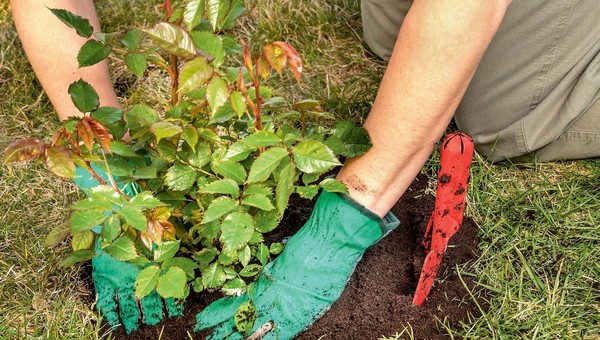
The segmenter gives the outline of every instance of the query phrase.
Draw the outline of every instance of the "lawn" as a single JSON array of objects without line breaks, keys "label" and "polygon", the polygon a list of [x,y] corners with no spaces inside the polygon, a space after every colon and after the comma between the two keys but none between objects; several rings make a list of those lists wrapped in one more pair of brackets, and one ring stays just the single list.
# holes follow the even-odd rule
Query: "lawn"
[{"label": "lawn", "polygon": [[[453,338],[502,339],[594,339],[600,336],[600,160],[521,165],[492,165],[477,156],[473,165],[466,214],[477,222],[482,237],[480,259],[457,269],[462,276],[474,278],[478,284],[471,296],[485,298],[487,306],[482,305],[482,316],[448,332]],[[44,246],[44,239],[48,231],[67,220],[71,203],[81,195],[73,184],[53,177],[41,164],[29,163],[0,168],[0,339],[82,339],[107,338],[109,329],[99,327],[98,317],[90,308],[92,297],[81,279],[82,267],[60,269],[58,264],[70,245],[49,249]],[[248,11],[237,31],[254,46],[264,41],[284,40],[296,47],[305,62],[305,79],[300,91],[306,96],[319,99],[325,108],[339,117],[352,117],[360,122],[367,114],[385,65],[366,50],[362,42],[358,0],[247,0]],[[0,6],[0,150],[16,139],[27,136],[47,139],[59,123],[53,109],[32,72],[13,26],[9,6],[4,0]],[[160,15],[159,0],[106,1],[96,2],[104,28],[113,31],[133,26],[151,26]],[[135,80],[123,71],[124,66],[113,61],[112,67],[119,95],[127,104],[142,100],[161,106],[157,96],[167,91],[163,74],[149,72],[142,80],[142,90],[132,90]],[[433,179],[438,165],[437,156],[433,155],[422,171]],[[406,334],[387,334],[391,338],[406,338]],[[434,192],[432,180],[430,192]]]}]

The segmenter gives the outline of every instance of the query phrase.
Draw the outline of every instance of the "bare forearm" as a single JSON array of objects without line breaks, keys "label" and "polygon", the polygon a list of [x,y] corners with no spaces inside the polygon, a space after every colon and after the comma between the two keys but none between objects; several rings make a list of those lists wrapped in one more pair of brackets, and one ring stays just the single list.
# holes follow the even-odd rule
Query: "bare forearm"
[{"label": "bare forearm", "polygon": [[443,133],[462,97],[484,52],[498,28],[510,1],[504,0],[470,0],[466,1],[438,0],[423,0],[414,2],[400,31],[396,45],[365,127],[370,133],[373,143],[373,149],[357,159],[348,161],[338,177],[349,186],[351,196],[378,214],[384,215],[403,193],[419,171],[431,153],[435,144]]},{"label": "bare forearm", "polygon": [[88,19],[94,27],[95,31],[99,31],[99,23],[92,0],[11,0],[11,6],[17,31],[33,68],[39,80],[61,119],[65,119],[69,116],[79,116],[83,115],[72,104],[68,91],[68,86],[73,82],[82,78],[93,86],[99,93],[101,105],[119,107],[119,103],[113,89],[108,70],[107,63],[103,62],[90,67],[78,68],[77,54],[85,39],[79,36],[52,14],[48,8],[59,8],[68,10]]}]

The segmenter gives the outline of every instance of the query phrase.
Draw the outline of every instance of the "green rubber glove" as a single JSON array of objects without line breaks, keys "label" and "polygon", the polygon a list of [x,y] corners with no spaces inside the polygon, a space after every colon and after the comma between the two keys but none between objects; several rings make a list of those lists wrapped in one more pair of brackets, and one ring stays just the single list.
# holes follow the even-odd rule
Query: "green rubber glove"
[{"label": "green rubber glove", "polygon": [[254,288],[248,293],[238,297],[221,299],[213,303],[196,316],[195,331],[213,329],[208,339],[241,339],[249,334],[243,335],[236,331],[234,323],[234,315],[241,304],[249,300],[253,302],[259,315],[250,334],[269,322],[273,322],[273,330],[265,335],[262,339],[290,339],[306,328],[327,311],[340,296],[356,266],[367,249],[400,224],[398,220],[391,212],[382,219],[347,196],[322,191],[310,218],[300,231],[290,239],[283,252],[277,259],[265,266]]},{"label": "green rubber glove", "polygon": [[[134,293],[134,283],[141,268],[133,264],[126,263],[115,259],[103,252],[92,259],[92,275],[97,299],[96,306],[99,311],[111,326],[123,325],[127,333],[137,329],[141,318],[143,323],[150,325],[155,325],[163,319],[163,301],[156,291],[140,300],[141,314]],[[76,169],[77,177],[73,180],[80,189],[90,189],[101,184],[88,172],[80,167]],[[171,317],[183,315],[183,304],[177,305],[173,299],[167,299],[165,304],[169,316]],[[120,187],[123,193],[131,197],[135,196],[141,190],[134,182]],[[107,179],[105,172],[98,167],[93,168],[103,179]]]}]

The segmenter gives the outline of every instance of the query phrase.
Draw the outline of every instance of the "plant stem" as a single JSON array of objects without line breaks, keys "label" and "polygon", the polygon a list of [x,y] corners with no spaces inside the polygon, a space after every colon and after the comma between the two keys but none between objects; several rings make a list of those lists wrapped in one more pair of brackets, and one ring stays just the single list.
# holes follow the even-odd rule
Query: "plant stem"
[{"label": "plant stem", "polygon": [[255,77],[254,81],[254,85],[256,98],[256,104],[254,107],[254,112],[256,123],[256,127],[255,125],[256,130],[260,130],[259,131],[263,129],[262,122],[261,109],[262,99],[260,95],[260,85],[258,77]]},{"label": "plant stem", "polygon": [[100,148],[106,168],[106,172],[109,180],[112,186],[119,194],[124,196],[128,201],[130,200],[129,196],[128,196],[122,192],[120,188],[118,187],[110,170],[110,168],[108,164],[104,149]]},{"label": "plant stem", "polygon": [[178,58],[176,55],[172,54],[170,55],[171,73],[172,78],[171,97],[171,103],[174,107],[179,101],[178,98],[179,76],[178,62]]}]

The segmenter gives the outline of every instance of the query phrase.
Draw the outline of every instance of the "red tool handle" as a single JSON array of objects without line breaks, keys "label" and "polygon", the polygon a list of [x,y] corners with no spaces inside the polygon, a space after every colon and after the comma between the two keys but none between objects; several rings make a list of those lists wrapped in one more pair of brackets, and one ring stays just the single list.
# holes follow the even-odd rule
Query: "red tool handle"
[{"label": "red tool handle", "polygon": [[474,151],[474,143],[469,136],[460,132],[448,135],[443,141],[440,152],[440,170],[438,174],[438,183],[436,193],[435,207],[428,223],[423,241],[423,245],[428,254],[425,260],[413,301],[415,305],[421,306],[424,302],[430,291],[449,240],[461,226],[463,216],[469,176],[469,171]]}]

